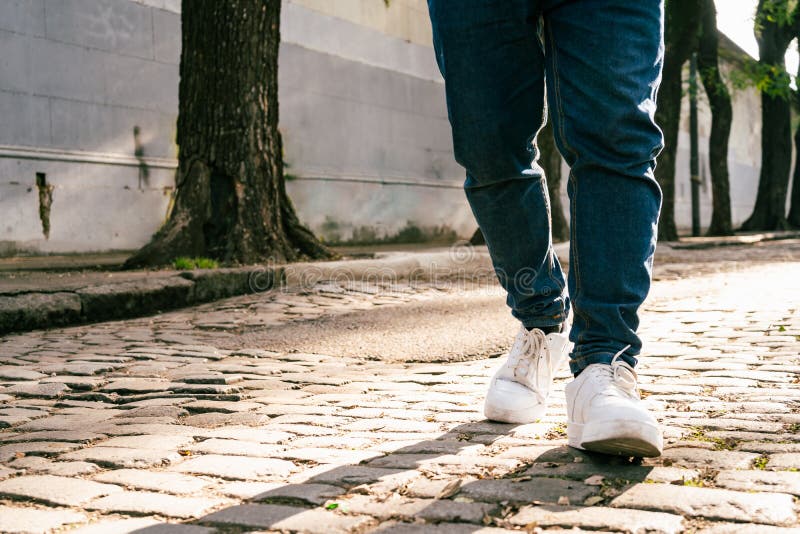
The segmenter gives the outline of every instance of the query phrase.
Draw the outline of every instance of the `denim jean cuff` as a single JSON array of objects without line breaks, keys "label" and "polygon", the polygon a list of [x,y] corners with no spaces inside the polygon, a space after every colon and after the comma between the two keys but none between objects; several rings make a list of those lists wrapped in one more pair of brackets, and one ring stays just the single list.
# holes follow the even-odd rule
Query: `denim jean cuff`
[{"label": "denim jean cuff", "polygon": [[524,319],[520,319],[525,328],[529,329],[547,327],[558,326],[564,324],[566,320],[567,314],[560,314],[552,317]]},{"label": "denim jean cuff", "polygon": [[[570,369],[574,376],[576,375],[590,365],[598,363],[606,364],[610,365],[616,353],[601,352],[589,354],[579,355],[571,354],[570,365]],[[632,367],[635,367],[638,362],[637,358],[624,353],[618,358],[624,361]]]}]

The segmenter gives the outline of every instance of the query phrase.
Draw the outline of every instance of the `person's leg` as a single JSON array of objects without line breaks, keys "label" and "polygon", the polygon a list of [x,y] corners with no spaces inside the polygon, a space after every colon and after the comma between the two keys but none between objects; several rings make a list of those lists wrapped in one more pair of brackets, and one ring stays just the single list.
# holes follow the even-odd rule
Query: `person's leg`
[{"label": "person's leg", "polygon": [[544,56],[537,36],[538,2],[531,0],[506,0],[495,2],[463,2],[452,0],[429,0],[437,60],[446,83],[448,112],[452,127],[455,158],[467,169],[465,192],[488,246],[499,280],[508,293],[508,302],[513,314],[527,327],[557,327],[565,321],[569,307],[562,270],[552,248],[547,188],[541,168],[535,163],[536,151],[533,141],[543,122],[544,92]]},{"label": "person's leg", "polygon": [[618,352],[622,360],[634,367],[642,344],[636,333],[639,321],[636,313],[649,291],[661,192],[653,174],[655,159],[663,144],[662,135],[654,121],[655,99],[660,78],[663,53],[663,7],[660,0],[552,0],[544,6],[548,99],[551,106],[557,145],[571,168],[568,184],[571,218],[569,292],[575,314],[570,339],[575,343],[571,358],[571,369],[576,375],[593,363],[610,363]]}]

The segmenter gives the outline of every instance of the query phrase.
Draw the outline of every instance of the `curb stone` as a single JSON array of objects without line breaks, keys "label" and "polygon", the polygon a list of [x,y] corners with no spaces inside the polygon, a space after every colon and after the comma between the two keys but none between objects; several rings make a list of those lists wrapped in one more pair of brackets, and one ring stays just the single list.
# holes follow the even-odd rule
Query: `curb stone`
[{"label": "curb stone", "polygon": [[438,251],[379,254],[376,258],[322,262],[307,262],[276,266],[254,266],[178,272],[172,276],[163,276],[101,284],[93,284],[74,289],[0,294],[0,335],[46,328],[137,317],[240,295],[265,291],[278,287],[287,289],[307,287],[324,281],[383,283],[395,281],[432,282],[479,276],[495,276],[488,252],[465,247]]}]

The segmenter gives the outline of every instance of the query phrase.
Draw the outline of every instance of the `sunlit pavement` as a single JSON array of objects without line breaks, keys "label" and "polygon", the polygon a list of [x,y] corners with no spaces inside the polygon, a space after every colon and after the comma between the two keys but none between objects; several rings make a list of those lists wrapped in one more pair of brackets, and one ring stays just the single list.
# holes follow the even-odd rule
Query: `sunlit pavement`
[{"label": "sunlit pavement", "polygon": [[760,250],[722,250],[727,268],[718,270],[713,256],[704,264],[677,262],[661,271],[643,313],[641,333],[647,342],[639,370],[643,395],[662,421],[668,444],[663,457],[644,461],[588,455],[565,446],[563,387],[570,375],[562,368],[548,417],[530,426],[501,425],[484,421],[480,410],[485,386],[500,353],[516,329],[495,286],[325,284],[306,291],[262,293],[147,318],[7,336],[0,346],[0,532],[109,532],[181,533],[275,531],[306,532],[426,532],[461,533],[570,528],[618,532],[793,532],[798,519],[795,500],[800,494],[800,263],[770,261]]}]

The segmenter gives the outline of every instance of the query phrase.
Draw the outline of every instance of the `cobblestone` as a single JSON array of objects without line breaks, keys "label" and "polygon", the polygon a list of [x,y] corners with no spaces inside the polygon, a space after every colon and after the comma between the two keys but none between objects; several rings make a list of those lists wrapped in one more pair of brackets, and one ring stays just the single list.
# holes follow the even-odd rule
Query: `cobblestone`
[{"label": "cobblestone", "polygon": [[86,509],[108,512],[143,514],[154,514],[167,517],[187,518],[192,517],[198,517],[210,509],[226,503],[226,501],[220,499],[176,496],[150,492],[138,491],[122,491],[93,501],[85,505]]},{"label": "cobblestone", "polygon": [[8,506],[0,504],[0,532],[9,533],[45,533],[69,524],[78,524],[87,520],[86,516],[78,512],[62,509],[45,509]]},{"label": "cobblestone", "polygon": [[[275,292],[246,296],[147,318],[8,336],[0,341],[0,427],[0,504],[0,531],[24,528],[46,532],[64,525],[115,534],[134,530],[181,534],[258,529],[292,532],[493,533],[522,528],[574,528],[574,532],[618,531],[788,533],[799,527],[793,496],[800,496],[800,393],[796,392],[800,369],[800,294],[792,264],[760,264],[760,268],[721,272],[655,283],[641,320],[645,342],[640,369],[643,393],[664,427],[667,445],[663,458],[641,461],[592,455],[566,447],[563,433],[565,368],[558,373],[551,407],[538,423],[527,425],[501,425],[482,420],[481,403],[486,384],[497,362],[481,351],[440,363],[403,361],[395,347],[387,359],[324,341],[317,348],[311,339],[347,333],[330,331],[332,324],[371,324],[362,311],[414,309],[416,325],[429,306],[447,305],[449,321],[459,306],[476,308],[486,317],[502,314],[509,331],[485,333],[508,340],[514,330],[497,289],[410,287],[398,297],[328,285],[299,294]],[[428,352],[428,341],[442,332],[420,329]],[[362,322],[338,323],[330,318],[351,316]],[[108,495],[90,493],[99,487],[114,488]],[[388,342],[393,326],[380,337],[381,345]],[[760,287],[742,299],[742,288]],[[285,352],[294,334],[299,342]],[[280,330],[283,342],[270,342]]]},{"label": "cobblestone", "polygon": [[0,494],[16,498],[25,498],[52,504],[68,506],[77,506],[97,497],[112,494],[121,490],[118,486],[71,478],[48,475],[33,475],[13,478],[0,482]]},{"label": "cobblestone", "polygon": [[637,484],[612,501],[611,506],[622,508],[633,508],[657,510],[680,514],[685,516],[779,525],[786,525],[796,522],[792,495],[777,493],[749,493],[718,489],[664,485]]}]

